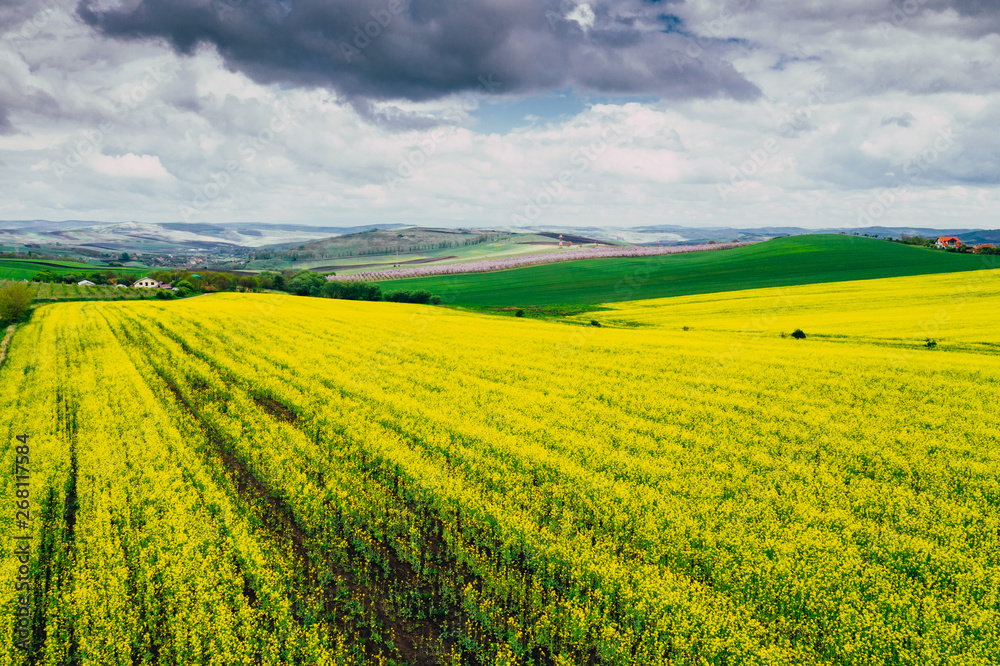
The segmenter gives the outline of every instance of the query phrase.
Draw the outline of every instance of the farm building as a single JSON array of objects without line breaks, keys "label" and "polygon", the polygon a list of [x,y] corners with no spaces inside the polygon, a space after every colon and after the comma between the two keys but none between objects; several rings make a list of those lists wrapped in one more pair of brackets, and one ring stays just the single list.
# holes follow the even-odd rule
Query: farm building
[{"label": "farm building", "polygon": [[948,248],[956,248],[960,247],[963,243],[956,237],[938,237],[936,244],[936,247],[943,249]]},{"label": "farm building", "polygon": [[141,288],[159,288],[160,284],[158,281],[148,277],[144,277],[137,281],[131,286]]},{"label": "farm building", "polygon": [[82,280],[77,283],[77,285],[90,287],[91,286],[97,286],[92,282],[88,280]]}]

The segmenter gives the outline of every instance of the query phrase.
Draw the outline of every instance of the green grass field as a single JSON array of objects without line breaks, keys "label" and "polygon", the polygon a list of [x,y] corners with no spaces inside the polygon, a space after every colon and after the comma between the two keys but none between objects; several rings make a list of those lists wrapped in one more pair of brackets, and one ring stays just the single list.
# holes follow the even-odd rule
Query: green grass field
[{"label": "green grass field", "polygon": [[137,268],[111,268],[97,264],[90,264],[77,262],[41,259],[13,259],[5,258],[0,260],[0,280],[17,280],[30,279],[41,271],[48,270],[58,275],[73,274],[78,275],[82,280],[87,275],[99,271],[112,270],[118,273],[138,276],[144,274],[145,269]]},{"label": "green grass field", "polygon": [[836,235],[806,235],[774,239],[767,242],[734,249],[630,259],[597,259],[528,267],[501,272],[439,276],[381,282],[384,291],[427,289],[450,304],[472,306],[539,306],[563,304],[592,304],[747,289],[975,270],[1000,266],[998,257],[951,253],[866,238]]}]

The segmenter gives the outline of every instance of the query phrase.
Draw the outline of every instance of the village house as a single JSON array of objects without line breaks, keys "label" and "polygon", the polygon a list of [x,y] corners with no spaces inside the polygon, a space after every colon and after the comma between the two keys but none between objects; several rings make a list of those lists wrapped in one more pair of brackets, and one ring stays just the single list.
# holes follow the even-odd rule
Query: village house
[{"label": "village house", "polygon": [[938,237],[936,244],[936,247],[940,249],[953,248],[957,248],[964,244],[956,237]]},{"label": "village house", "polygon": [[145,288],[149,289],[156,288],[160,288],[160,282],[148,277],[144,277],[132,284],[132,286],[138,288]]}]

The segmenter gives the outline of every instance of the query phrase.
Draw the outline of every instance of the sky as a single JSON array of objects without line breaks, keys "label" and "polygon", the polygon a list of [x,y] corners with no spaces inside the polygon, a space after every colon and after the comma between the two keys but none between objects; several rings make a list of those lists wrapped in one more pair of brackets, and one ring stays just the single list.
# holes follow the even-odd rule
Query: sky
[{"label": "sky", "polygon": [[565,226],[733,226],[995,228],[1000,192],[1000,2],[985,0],[398,0],[0,0],[0,219],[219,223],[256,222],[345,226],[386,223],[457,227]]}]

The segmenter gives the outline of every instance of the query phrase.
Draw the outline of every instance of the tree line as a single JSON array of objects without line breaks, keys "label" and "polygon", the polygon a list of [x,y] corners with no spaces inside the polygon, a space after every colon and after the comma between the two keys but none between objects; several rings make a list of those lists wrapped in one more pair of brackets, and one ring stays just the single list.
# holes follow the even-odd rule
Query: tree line
[{"label": "tree line", "polygon": [[278,272],[266,271],[253,275],[247,275],[210,271],[203,271],[196,274],[186,271],[163,270],[150,273],[150,277],[161,282],[166,282],[177,288],[179,296],[226,291],[254,292],[279,291],[296,295],[350,300],[399,302],[422,304],[440,304],[440,299],[426,290],[383,292],[379,284],[360,282],[340,282],[327,280],[325,275],[308,270]]}]

